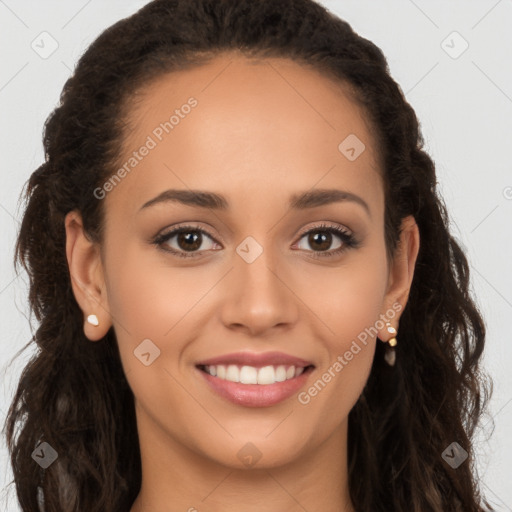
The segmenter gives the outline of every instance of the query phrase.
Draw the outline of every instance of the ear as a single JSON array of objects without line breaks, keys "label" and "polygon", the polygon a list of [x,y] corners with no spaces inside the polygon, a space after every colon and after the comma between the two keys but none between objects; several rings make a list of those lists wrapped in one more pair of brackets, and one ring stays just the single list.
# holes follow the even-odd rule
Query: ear
[{"label": "ear", "polygon": [[[97,341],[105,336],[112,324],[105,284],[99,246],[87,238],[84,231],[82,219],[80,213],[75,210],[67,214],[65,218],[66,240],[66,255],[71,279],[71,283],[74,295],[84,315],[84,333],[90,341]],[[88,322],[87,317],[92,314],[96,315],[98,322],[97,326]]]},{"label": "ear", "polygon": [[[400,312],[404,309],[407,302],[414,274],[415,266],[419,250],[420,242],[419,230],[414,218],[415,217],[409,216],[402,221],[399,241],[396,250],[395,255],[389,266],[388,286],[385,297],[384,304],[386,310],[398,311],[398,314],[394,316],[394,320],[389,320],[392,326],[397,329]],[[380,338],[384,340],[391,337],[386,327],[382,332]]]}]

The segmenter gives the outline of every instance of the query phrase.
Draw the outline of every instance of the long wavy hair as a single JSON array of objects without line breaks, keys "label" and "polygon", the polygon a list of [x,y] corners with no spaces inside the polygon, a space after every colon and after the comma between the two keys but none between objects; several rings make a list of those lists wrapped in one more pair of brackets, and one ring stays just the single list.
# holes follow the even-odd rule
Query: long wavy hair
[{"label": "long wavy hair", "polygon": [[[384,344],[378,343],[371,373],[359,400],[349,414],[348,452],[350,496],[358,512],[478,512],[493,510],[480,493],[472,441],[492,391],[492,382],[479,366],[485,342],[485,325],[469,290],[469,265],[460,244],[450,234],[448,213],[436,187],[435,165],[426,151],[416,115],[391,75],[383,52],[371,42],[355,33],[349,25],[312,0],[154,0],[131,16],[106,29],[84,53],[62,91],[60,102],[44,124],[45,161],[28,179],[23,196],[26,204],[13,259],[18,272],[20,262],[30,278],[29,302],[39,326],[23,350],[35,343],[36,352],[23,370],[4,426],[18,499],[23,512],[34,512],[43,501],[46,512],[124,512],[130,509],[141,487],[141,465],[133,395],[122,369],[116,338],[112,328],[100,343],[91,343],[83,333],[83,315],[73,295],[65,250],[65,214],[76,209],[81,213],[88,236],[99,244],[103,242],[104,201],[97,200],[93,192],[112,175],[119,162],[132,98],[150,81],[170,72],[197,66],[225,52],[237,52],[249,58],[284,57],[334,78],[363,110],[374,131],[378,146],[385,197],[385,233],[388,256],[394,256],[402,218],[414,215],[422,240],[409,299],[401,318],[396,366],[390,367],[383,360]],[[455,441],[468,453],[468,458],[455,470],[443,459],[443,451]],[[54,463],[44,470],[31,455],[45,441],[59,454]]]}]

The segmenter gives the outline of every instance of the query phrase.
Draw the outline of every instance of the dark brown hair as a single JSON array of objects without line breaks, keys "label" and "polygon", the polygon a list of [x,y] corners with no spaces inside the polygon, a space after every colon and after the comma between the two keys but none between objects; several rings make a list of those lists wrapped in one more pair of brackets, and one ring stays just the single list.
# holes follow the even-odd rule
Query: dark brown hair
[{"label": "dark brown hair", "polygon": [[[106,29],[85,52],[63,90],[60,103],[46,121],[44,136],[45,162],[30,176],[25,193],[26,207],[16,246],[15,264],[21,262],[30,279],[29,303],[39,325],[31,342],[37,344],[37,351],[23,371],[7,417],[6,432],[18,499],[24,512],[38,510],[38,486],[43,493],[46,512],[127,512],[140,490],[141,466],[133,396],[122,370],[115,334],[111,328],[101,343],[90,343],[83,333],[83,315],[73,295],[65,252],[64,215],[75,209],[81,212],[90,239],[102,243],[103,203],[92,193],[116,170],[127,128],[130,98],[153,78],[207,61],[223,52],[238,52],[249,58],[284,57],[322,72],[350,91],[373,127],[378,146],[385,192],[385,231],[388,254],[394,256],[402,218],[413,214],[420,230],[421,244],[409,299],[401,317],[397,361],[393,368],[383,362],[383,344],[378,343],[371,374],[362,394],[349,416],[349,482],[352,501],[359,512],[480,512],[491,509],[480,499],[472,439],[493,387],[478,365],[484,348],[485,330],[482,318],[469,293],[468,263],[460,246],[450,233],[448,215],[437,191],[434,163],[425,151],[417,117],[392,77],[380,48],[356,34],[348,24],[311,0],[154,0],[132,16]],[[40,442],[47,442],[59,453],[56,461],[44,470],[30,456]],[[442,457],[443,451],[455,440],[468,452],[468,459],[454,470]]]}]

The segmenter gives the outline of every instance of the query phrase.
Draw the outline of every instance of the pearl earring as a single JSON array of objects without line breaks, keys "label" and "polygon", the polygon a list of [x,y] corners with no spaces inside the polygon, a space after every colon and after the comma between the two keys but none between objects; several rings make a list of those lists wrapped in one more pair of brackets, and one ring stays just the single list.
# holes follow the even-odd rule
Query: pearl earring
[{"label": "pearl earring", "polygon": [[87,317],[87,322],[92,325],[97,326],[99,325],[99,321],[96,315],[94,314],[92,314]]}]

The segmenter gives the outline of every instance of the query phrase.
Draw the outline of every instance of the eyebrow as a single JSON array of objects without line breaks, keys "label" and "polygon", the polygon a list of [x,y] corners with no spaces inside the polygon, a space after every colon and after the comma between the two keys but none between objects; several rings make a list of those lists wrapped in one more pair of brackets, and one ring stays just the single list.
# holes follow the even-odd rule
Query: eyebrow
[{"label": "eyebrow", "polygon": [[[185,205],[225,211],[229,209],[229,203],[225,196],[216,193],[198,190],[170,189],[164,191],[154,198],[144,203],[140,210],[142,210],[157,204],[169,202],[177,202]],[[291,195],[289,204],[291,209],[296,210],[302,210],[345,201],[352,202],[362,206],[369,216],[371,217],[370,209],[367,203],[359,196],[350,192],[336,189],[316,189]]]}]

